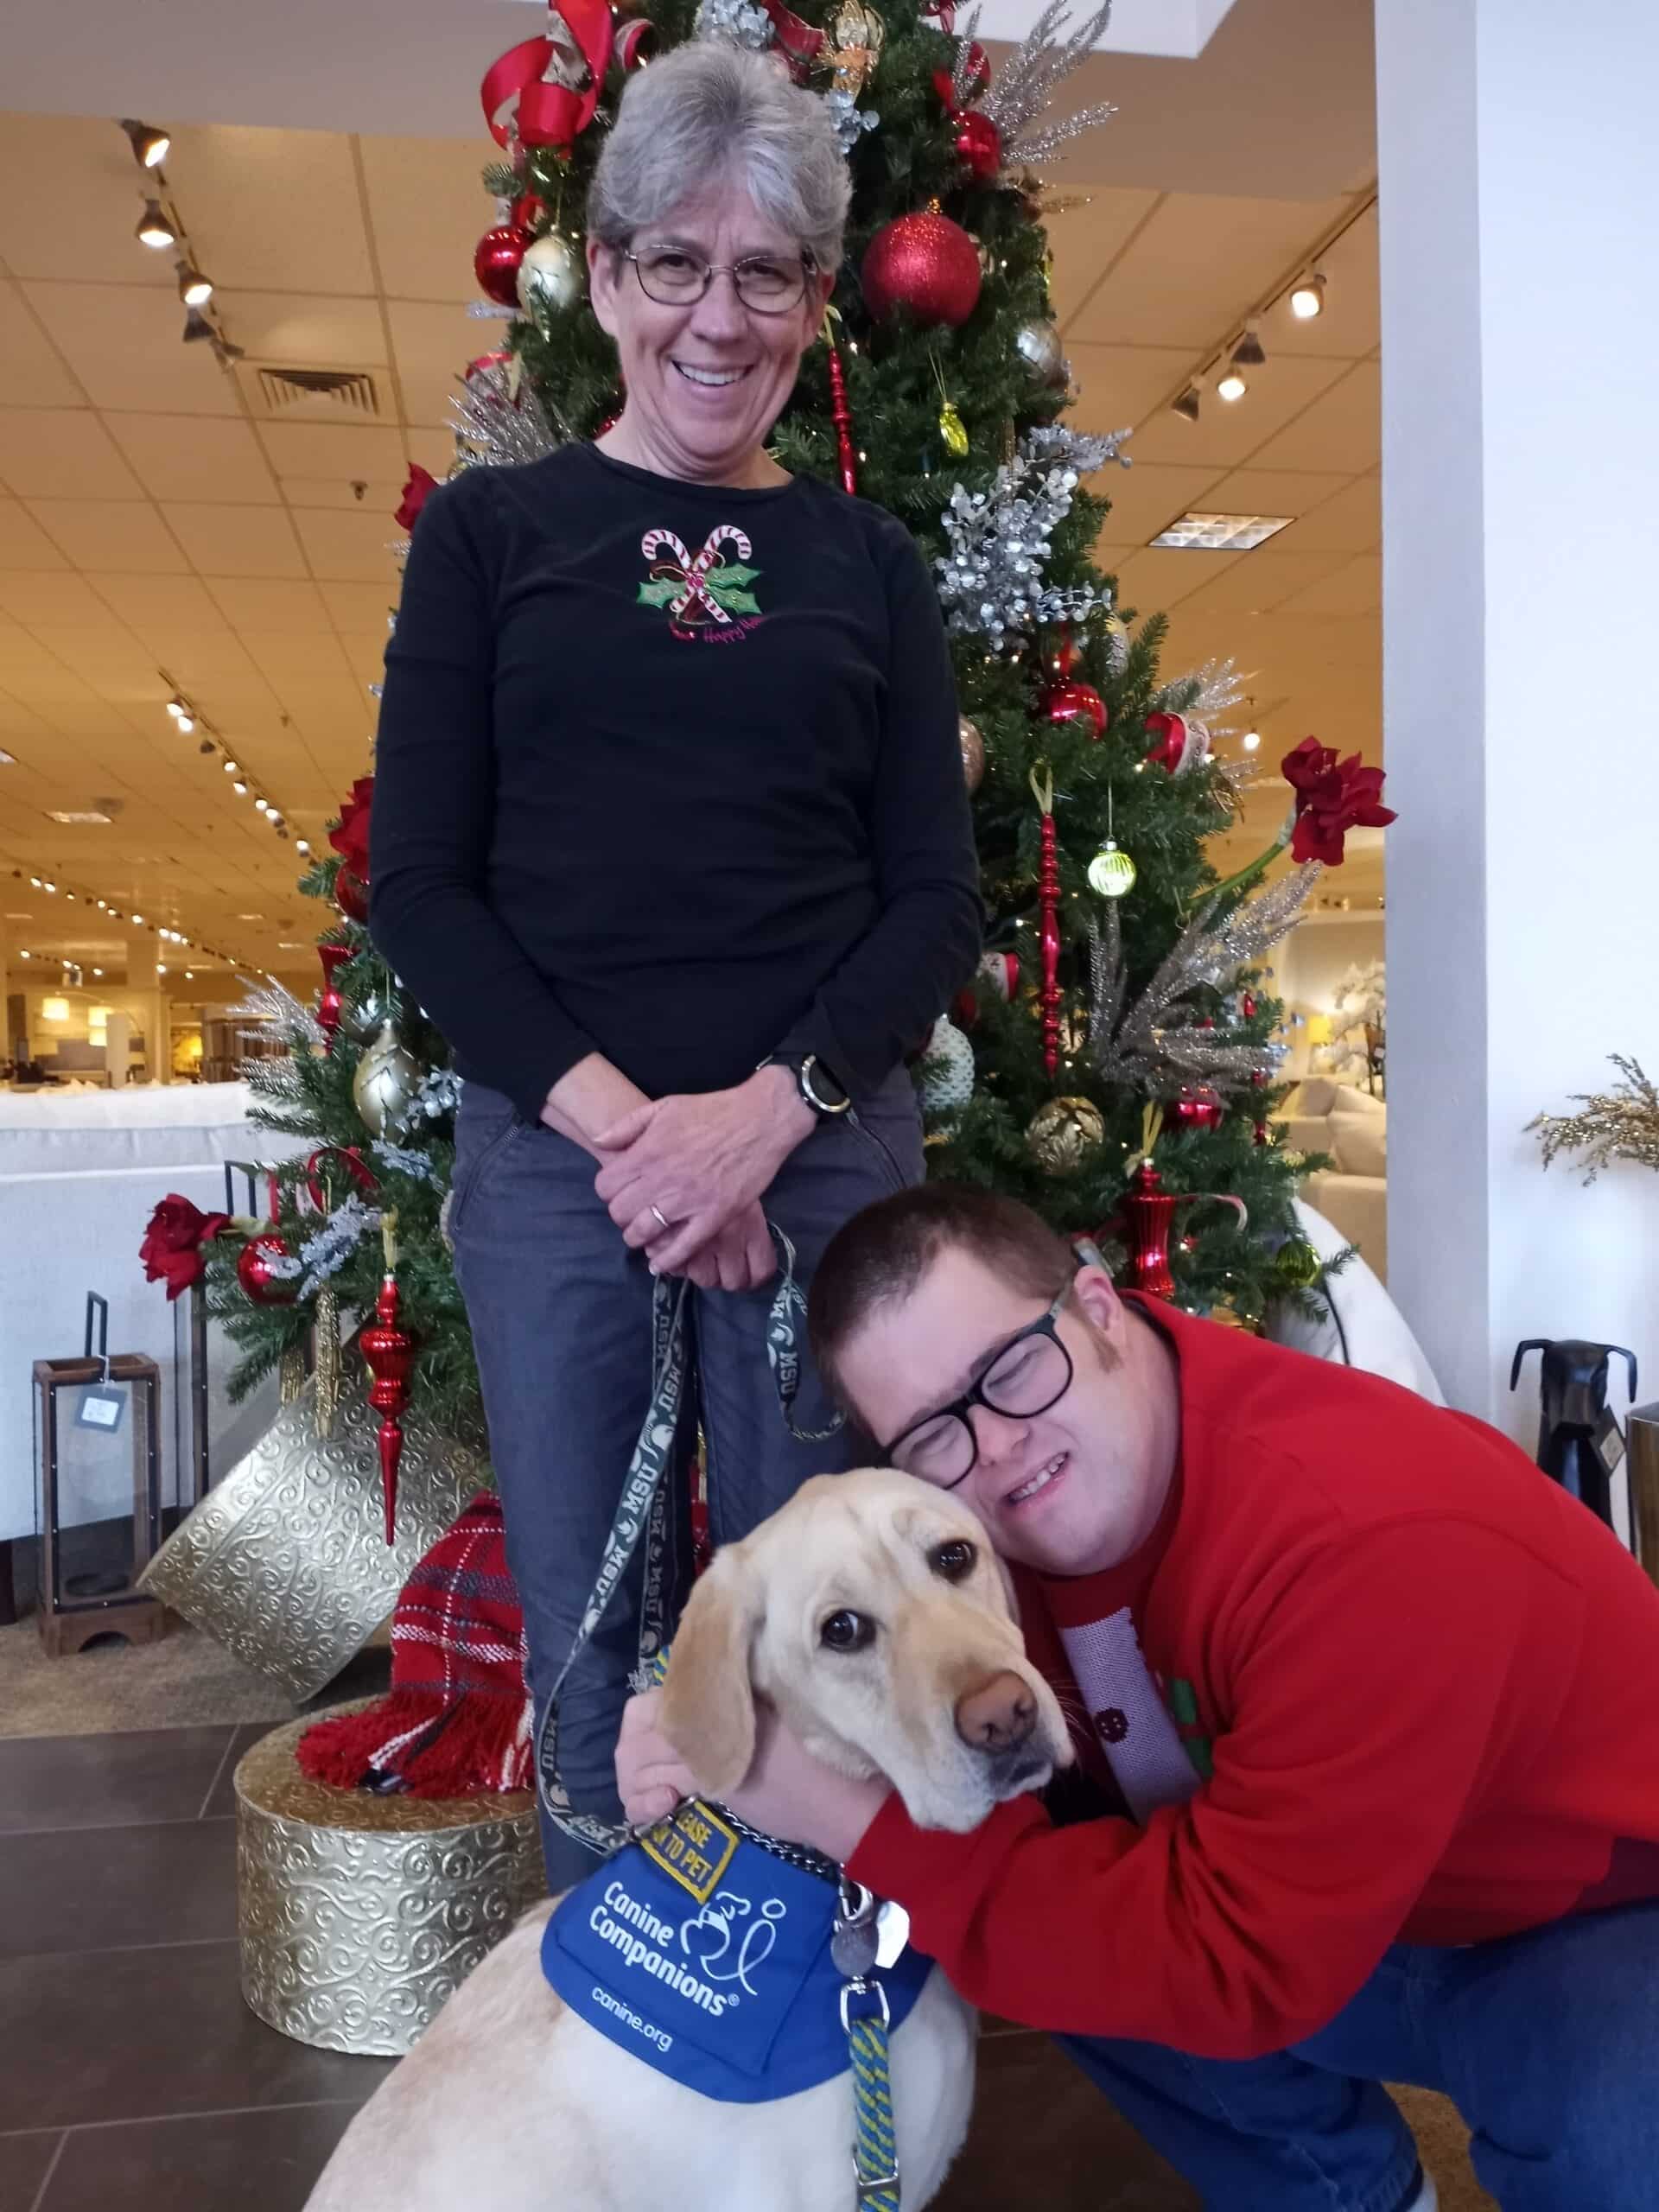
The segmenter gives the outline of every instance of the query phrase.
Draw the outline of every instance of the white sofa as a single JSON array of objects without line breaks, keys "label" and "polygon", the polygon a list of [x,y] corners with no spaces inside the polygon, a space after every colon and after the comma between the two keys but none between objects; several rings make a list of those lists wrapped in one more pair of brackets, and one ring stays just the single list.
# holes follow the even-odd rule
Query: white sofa
[{"label": "white sofa", "polygon": [[1303,1153],[1329,1154],[1332,1166],[1306,1178],[1300,1195],[1358,1249],[1380,1281],[1387,1280],[1387,1112],[1383,1102],[1367,1092],[1326,1077],[1309,1076],[1280,1111],[1285,1145]]}]

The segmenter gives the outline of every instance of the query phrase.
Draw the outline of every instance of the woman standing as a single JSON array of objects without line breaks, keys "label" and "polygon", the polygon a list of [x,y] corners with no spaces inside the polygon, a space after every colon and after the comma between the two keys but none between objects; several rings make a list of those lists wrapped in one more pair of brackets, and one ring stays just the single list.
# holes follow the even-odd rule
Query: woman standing
[{"label": "woman standing", "polygon": [[[513,1569],[524,1600],[538,1713],[572,1643],[649,1397],[653,1275],[689,1276],[715,1539],[738,1538],[814,1472],[847,1463],[847,1446],[798,1442],[782,1416],[766,1348],[773,1221],[792,1241],[804,1281],[834,1230],[864,1204],[921,1176],[920,1124],[903,1058],[974,969],[980,909],[944,628],[922,557],[892,517],[813,480],[789,478],[764,450],[831,291],[849,193],[825,106],[754,54],[694,43],[630,83],[590,192],[588,264],[594,311],[616,342],[627,401],[613,429],[525,467],[471,470],[428,500],[412,543],[383,701],[373,824],[372,928],[378,944],[453,1043],[465,1084],[449,1229],[477,1352]],[[560,1692],[559,1765],[577,1809],[616,1818],[612,1752],[637,1644],[637,1573]],[[591,1862],[544,1821],[550,1878],[561,1887]],[[830,1410],[809,1373],[795,1404],[800,1429],[824,1429]]]}]

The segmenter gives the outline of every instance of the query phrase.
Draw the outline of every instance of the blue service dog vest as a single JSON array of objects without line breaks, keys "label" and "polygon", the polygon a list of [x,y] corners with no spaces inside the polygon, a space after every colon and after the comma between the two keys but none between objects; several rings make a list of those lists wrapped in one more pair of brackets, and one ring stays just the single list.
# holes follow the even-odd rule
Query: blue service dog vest
[{"label": "blue service dog vest", "polygon": [[[850,2062],[839,2005],[843,1980],[830,1957],[836,1888],[740,1837],[715,1812],[695,1801],[614,1856],[563,1898],[547,1923],[541,1952],[545,1976],[562,1999],[594,2029],[682,2084],[718,2101],[762,2102],[794,2094],[845,2072]],[[931,1962],[909,1948],[881,1976],[893,2029],[907,2017],[926,1980]]]}]

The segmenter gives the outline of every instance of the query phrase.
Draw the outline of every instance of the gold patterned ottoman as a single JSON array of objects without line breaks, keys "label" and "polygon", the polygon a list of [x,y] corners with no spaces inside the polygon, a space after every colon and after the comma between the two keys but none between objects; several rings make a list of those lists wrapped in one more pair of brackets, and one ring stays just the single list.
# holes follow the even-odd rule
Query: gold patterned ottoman
[{"label": "gold patterned ottoman", "polygon": [[527,1792],[438,1800],[340,1789],[310,1781],[298,1768],[296,1746],[314,1721],[306,1718],[275,1731],[250,1749],[235,1769],[241,1985],[246,2003],[266,2024],[305,2044],[362,2055],[401,2056],[408,2051],[448,1997],[545,1890],[533,1796]]}]

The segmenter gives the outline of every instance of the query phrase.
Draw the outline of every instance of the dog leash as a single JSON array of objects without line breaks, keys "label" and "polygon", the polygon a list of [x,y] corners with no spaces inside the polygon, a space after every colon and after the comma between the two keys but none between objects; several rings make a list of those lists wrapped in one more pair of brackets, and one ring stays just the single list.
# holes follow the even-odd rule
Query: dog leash
[{"label": "dog leash", "polygon": [[[537,1733],[536,1762],[539,1799],[551,1821],[601,1857],[610,1855],[631,1839],[627,1827],[577,1811],[571,1804],[557,1770],[557,1704],[565,1682],[607,1610],[643,1538],[645,1548],[636,1681],[664,1646],[670,1603],[670,1486],[664,1480],[674,1451],[689,1375],[689,1282],[683,1278],[658,1277],[652,1287],[652,1395],[632,1455],[595,1581],[569,1649],[548,1698]],[[779,1258],[781,1278],[770,1306],[766,1333],[768,1359],[784,1423],[796,1442],[823,1442],[843,1425],[839,1414],[826,1429],[802,1430],[793,1418],[802,1370],[798,1334],[805,1317],[806,1300],[797,1280],[796,1247],[785,1231],[769,1220],[767,1225]]]}]

